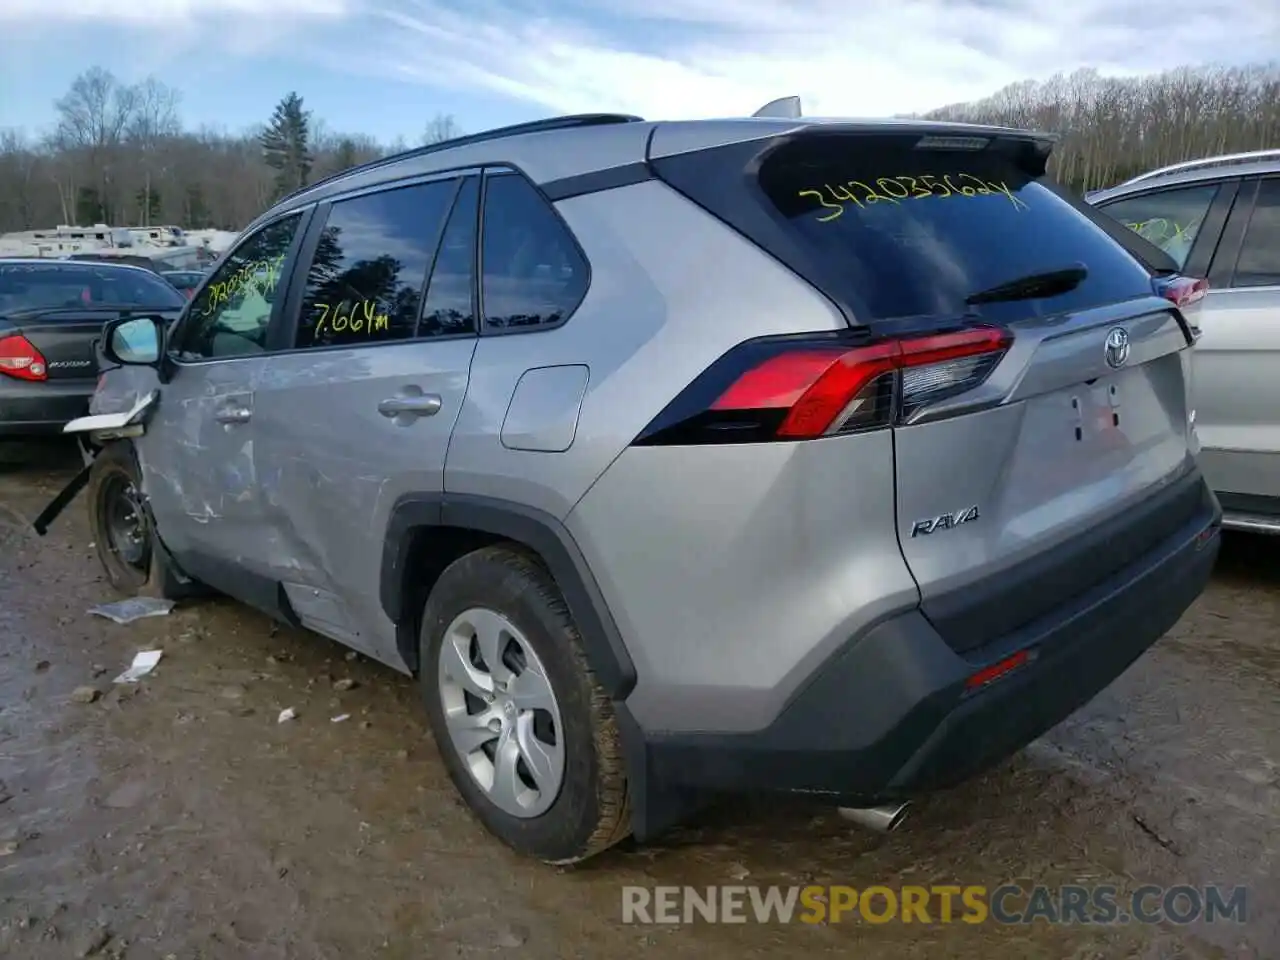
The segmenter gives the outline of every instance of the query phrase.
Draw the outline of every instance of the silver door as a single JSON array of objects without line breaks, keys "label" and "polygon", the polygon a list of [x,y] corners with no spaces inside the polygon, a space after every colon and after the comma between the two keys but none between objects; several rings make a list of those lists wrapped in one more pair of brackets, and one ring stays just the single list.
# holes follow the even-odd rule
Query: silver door
[{"label": "silver door", "polygon": [[[1229,503],[1233,495],[1255,501],[1259,498],[1280,499],[1280,178],[1260,182],[1233,269],[1224,271],[1230,285],[1210,289],[1198,317],[1203,334],[1194,351],[1194,397],[1203,471],[1215,491],[1228,496],[1223,507],[1235,511],[1248,505]],[[1255,508],[1274,513],[1276,506],[1255,503]]]},{"label": "silver door", "polygon": [[[398,666],[394,627],[382,611],[379,598],[382,546],[390,511],[401,494],[441,491],[449,438],[465,395],[473,350],[473,258],[477,190],[474,177],[460,187],[456,177],[338,200],[316,214],[314,259],[300,303],[294,349],[270,357],[256,389],[254,460],[263,492],[273,577],[281,582],[292,607],[306,626]],[[422,290],[443,230],[444,238],[424,300]]]},{"label": "silver door", "polygon": [[282,298],[290,257],[303,216],[297,213],[262,227],[238,246],[199,291],[173,333],[168,349],[172,375],[161,389],[159,405],[137,445],[147,492],[161,539],[191,573],[223,589],[233,589],[239,571],[261,574],[264,564],[262,513],[253,456],[253,425],[256,386],[266,360],[268,330]]}]

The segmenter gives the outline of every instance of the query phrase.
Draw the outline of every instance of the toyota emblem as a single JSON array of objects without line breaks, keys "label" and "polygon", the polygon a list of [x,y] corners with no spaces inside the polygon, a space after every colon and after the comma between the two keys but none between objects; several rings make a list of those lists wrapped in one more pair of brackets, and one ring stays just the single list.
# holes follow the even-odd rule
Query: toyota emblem
[{"label": "toyota emblem", "polygon": [[1130,352],[1130,339],[1128,333],[1124,328],[1116,327],[1108,332],[1105,342],[1105,358],[1108,365],[1112,368],[1120,368],[1127,362]]}]

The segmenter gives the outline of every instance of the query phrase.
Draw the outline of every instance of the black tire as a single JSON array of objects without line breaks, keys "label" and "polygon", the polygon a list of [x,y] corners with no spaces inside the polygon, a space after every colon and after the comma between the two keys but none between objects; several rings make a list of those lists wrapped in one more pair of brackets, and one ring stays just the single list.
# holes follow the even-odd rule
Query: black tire
[{"label": "black tire", "polygon": [[[424,607],[420,637],[420,684],[437,746],[451,779],[476,816],[488,830],[517,852],[556,865],[578,863],[613,846],[630,834],[627,785],[619,735],[612,705],[592,673],[571,615],[553,579],[537,559],[514,545],[489,547],[459,558],[440,575]],[[479,606],[501,614],[520,630],[544,666],[560,711],[566,759],[562,787],[549,809],[534,818],[512,816],[493,803],[472,776],[450,739],[438,685],[439,653],[446,629],[460,613]]]},{"label": "black tire", "polygon": [[[87,487],[90,529],[96,553],[112,589],[121,596],[132,597],[144,593],[167,599],[181,599],[195,592],[195,584],[182,579],[168,562],[156,539],[150,514],[141,501],[139,469],[130,444],[118,441],[104,447],[93,462]],[[122,543],[121,531],[113,519],[121,508],[120,497],[134,500],[137,533],[136,554]]]}]

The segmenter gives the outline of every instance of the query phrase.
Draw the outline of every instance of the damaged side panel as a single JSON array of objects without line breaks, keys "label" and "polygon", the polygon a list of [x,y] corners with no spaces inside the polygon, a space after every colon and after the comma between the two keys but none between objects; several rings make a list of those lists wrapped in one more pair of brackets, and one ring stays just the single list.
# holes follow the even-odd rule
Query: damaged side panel
[{"label": "damaged side panel", "polygon": [[135,439],[144,488],[160,535],[176,558],[219,558],[258,574],[263,571],[262,514],[254,461],[254,389],[264,358],[254,356],[179,366],[162,388],[162,397],[144,435]]},{"label": "damaged side panel", "polygon": [[51,525],[87,484],[96,447],[111,440],[141,436],[159,401],[160,391],[154,388],[144,392],[134,391],[128,394],[128,400],[117,404],[118,410],[108,413],[94,413],[71,421],[63,427],[63,434],[76,436],[84,468],[62,489],[33,522],[33,528],[42,537]]}]

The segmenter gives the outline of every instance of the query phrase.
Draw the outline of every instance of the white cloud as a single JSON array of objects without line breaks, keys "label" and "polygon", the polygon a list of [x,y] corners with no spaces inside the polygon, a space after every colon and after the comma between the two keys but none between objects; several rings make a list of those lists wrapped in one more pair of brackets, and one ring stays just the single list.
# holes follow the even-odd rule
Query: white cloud
[{"label": "white cloud", "polygon": [[327,18],[338,17],[349,11],[351,4],[345,0],[0,0],[0,21],[53,25],[62,22],[102,22],[131,24],[141,26],[162,26],[191,23],[209,17],[235,17],[251,21],[257,19]]},{"label": "white cloud", "polygon": [[440,90],[508,96],[553,112],[620,110],[660,119],[743,114],[779,96],[800,95],[806,114],[871,115],[918,111],[986,95],[1011,82],[1092,65],[1105,73],[1142,73],[1195,62],[1266,60],[1280,50],[1280,4],[1273,0],[1162,0],[1157,9],[1147,0],[902,0],[895,4],[853,0],[0,0],[0,23],[55,36],[69,23],[125,26],[148,58],[185,59],[194,66],[220,50],[263,59],[282,49],[327,69],[408,79]]},{"label": "white cloud", "polygon": [[1074,0],[1068,3],[1019,0],[899,0],[896,6],[833,0],[564,0],[557,6],[537,0],[473,0],[458,6],[439,0],[386,0],[378,5],[387,23],[385,64],[396,73],[435,86],[484,89],[565,111],[614,109],[669,118],[740,114],[778,96],[798,94],[809,114],[875,115],[920,110],[985,95],[1009,82],[1093,65],[1109,73],[1140,73],[1195,62],[1270,58],[1280,47],[1280,4],[1267,0],[1164,0],[1157,13],[1146,0]]}]

